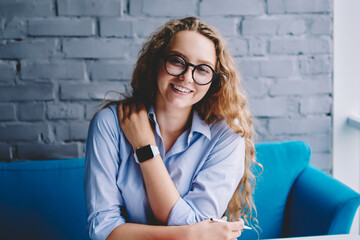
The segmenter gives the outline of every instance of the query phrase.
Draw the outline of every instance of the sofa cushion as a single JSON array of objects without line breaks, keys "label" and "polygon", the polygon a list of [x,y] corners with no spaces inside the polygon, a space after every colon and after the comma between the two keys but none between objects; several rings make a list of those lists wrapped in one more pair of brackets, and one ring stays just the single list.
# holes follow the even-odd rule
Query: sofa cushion
[{"label": "sofa cushion", "polygon": [[0,163],[0,239],[89,239],[86,229],[86,212],[83,186],[84,166],[84,159],[68,159],[64,160],[40,161],[27,161],[7,163]]},{"label": "sofa cushion", "polygon": [[[256,144],[256,151],[257,161],[263,165],[263,173],[257,177],[257,183],[254,195],[254,199],[258,214],[257,217],[261,231],[259,230],[260,238],[274,238],[281,237],[283,229],[283,222],[287,199],[294,182],[299,175],[309,163],[310,157],[310,147],[304,142],[297,141],[295,142],[267,143]],[[242,237],[239,239],[258,239],[258,234],[254,231],[245,230]],[[261,168],[255,167],[254,172],[261,172]]]}]

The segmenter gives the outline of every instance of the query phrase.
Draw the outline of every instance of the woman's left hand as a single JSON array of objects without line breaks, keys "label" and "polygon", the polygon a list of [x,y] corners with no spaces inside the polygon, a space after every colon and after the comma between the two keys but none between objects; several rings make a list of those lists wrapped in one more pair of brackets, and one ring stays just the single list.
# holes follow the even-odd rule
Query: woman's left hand
[{"label": "woman's left hand", "polygon": [[143,147],[150,144],[152,145],[156,145],[154,131],[151,125],[149,120],[147,111],[144,105],[140,103],[136,104],[137,103],[125,104],[121,102],[118,107],[118,116],[121,128],[134,150],[138,148]]}]

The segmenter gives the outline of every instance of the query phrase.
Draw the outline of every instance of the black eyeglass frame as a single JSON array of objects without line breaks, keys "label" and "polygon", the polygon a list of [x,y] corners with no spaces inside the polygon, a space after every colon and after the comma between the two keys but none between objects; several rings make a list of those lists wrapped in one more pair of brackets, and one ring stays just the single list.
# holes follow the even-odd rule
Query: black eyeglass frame
[{"label": "black eyeglass frame", "polygon": [[[164,57],[164,65],[166,72],[172,76],[180,76],[185,74],[189,66],[193,67],[192,74],[192,78],[195,83],[202,86],[210,84],[213,81],[217,79],[219,75],[210,65],[206,64],[201,64],[197,65],[187,62],[185,58],[179,54],[173,54],[166,57]],[[171,74],[168,70],[166,66],[167,61],[170,57],[174,57],[175,56],[179,57],[184,61],[185,65],[185,69],[179,74]],[[210,81],[206,83],[202,84],[197,82],[194,77],[195,69],[201,66],[206,66],[210,68],[213,74],[213,75]]]}]

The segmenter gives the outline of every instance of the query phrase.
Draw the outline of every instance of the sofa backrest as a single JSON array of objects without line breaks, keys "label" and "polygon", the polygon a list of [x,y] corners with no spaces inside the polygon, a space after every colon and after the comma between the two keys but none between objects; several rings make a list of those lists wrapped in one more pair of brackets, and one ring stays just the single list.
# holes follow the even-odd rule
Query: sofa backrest
[{"label": "sofa backrest", "polygon": [[[0,239],[51,239],[56,240],[89,239],[86,229],[86,212],[83,183],[84,169],[84,159],[67,159],[65,160],[29,161],[6,163],[0,163]],[[257,207],[259,226],[261,227],[260,238],[273,238],[280,237],[282,233],[285,208],[288,195],[295,180],[308,164],[310,157],[310,148],[304,142],[284,142],[282,143],[264,143],[256,145],[257,159],[264,167],[263,173],[258,177],[254,196],[254,200]],[[241,239],[257,239],[259,235],[254,231],[245,230]],[[256,167],[254,171],[260,172],[261,168]]]},{"label": "sofa backrest", "polygon": [[[263,171],[261,175],[257,177],[257,183],[255,188],[254,199],[258,214],[257,217],[261,231],[259,231],[260,238],[278,238],[282,236],[284,215],[288,196],[293,185],[296,179],[309,163],[310,159],[310,148],[306,143],[299,141],[292,142],[266,143],[256,144],[256,151],[257,161],[263,165]],[[243,232],[241,239],[257,239],[258,237],[257,232],[247,230]],[[254,172],[261,172],[261,168],[256,167]]]},{"label": "sofa backrest", "polygon": [[0,163],[0,239],[32,239],[75,240],[89,239],[86,229],[86,213],[83,183],[84,169],[84,159],[67,159],[65,160],[27,161],[7,163]]}]

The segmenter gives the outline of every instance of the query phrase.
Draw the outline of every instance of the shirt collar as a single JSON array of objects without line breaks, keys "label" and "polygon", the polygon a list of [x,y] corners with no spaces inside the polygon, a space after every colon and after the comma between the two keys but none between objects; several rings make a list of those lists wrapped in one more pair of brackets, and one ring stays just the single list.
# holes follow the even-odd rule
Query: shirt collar
[{"label": "shirt collar", "polygon": [[[194,132],[197,132],[204,135],[205,136],[210,140],[211,140],[211,134],[210,127],[199,115],[195,110],[193,113],[193,115],[192,122],[190,132],[190,136],[192,136]],[[153,106],[149,106],[151,107],[148,109],[148,118],[155,122],[156,126],[158,124],[156,118],[155,111]]]}]

